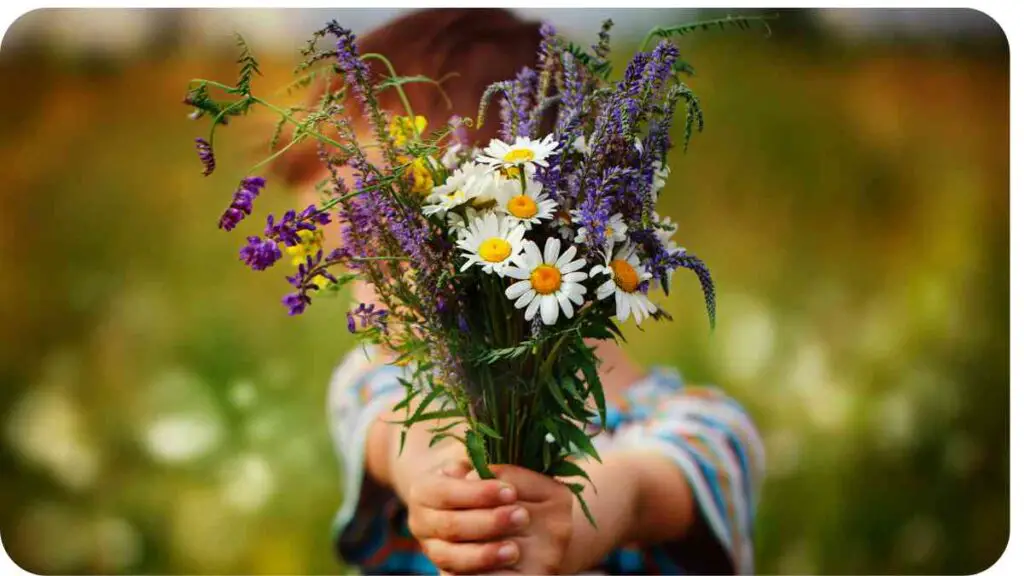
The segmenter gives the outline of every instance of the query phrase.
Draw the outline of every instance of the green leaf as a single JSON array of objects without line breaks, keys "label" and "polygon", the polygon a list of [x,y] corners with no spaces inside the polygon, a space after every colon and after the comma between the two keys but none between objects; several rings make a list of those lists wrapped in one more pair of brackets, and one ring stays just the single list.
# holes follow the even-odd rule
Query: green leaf
[{"label": "green leaf", "polygon": [[422,419],[421,416],[429,405],[441,394],[441,387],[433,387],[430,391],[419,405],[414,413],[404,423],[408,425],[414,424]]},{"label": "green leaf", "polygon": [[468,454],[475,470],[477,471],[481,479],[492,479],[496,477],[488,467],[488,461],[484,442],[481,436],[470,429],[466,434],[465,442]]},{"label": "green leaf", "polygon": [[400,444],[398,453],[400,457],[403,452],[404,446],[406,441],[408,429],[403,429],[400,434]]},{"label": "green leaf", "polygon": [[589,481],[591,480],[588,473],[575,463],[569,460],[563,460],[554,464],[554,466],[549,469],[550,474],[557,477],[566,477],[579,476]]},{"label": "green leaf", "polygon": [[495,430],[489,426],[480,421],[476,421],[474,427],[481,432],[490,437],[499,440],[503,437]]},{"label": "green leaf", "polygon": [[445,425],[436,427],[430,429],[430,432],[437,433],[441,433],[446,432],[457,426],[463,422],[461,420],[457,420],[449,423]]},{"label": "green leaf", "polygon": [[594,398],[600,420],[601,427],[605,429],[606,423],[606,400],[602,383],[598,374],[596,366],[590,362],[583,362],[581,367],[588,384],[588,391]]},{"label": "green leaf", "polygon": [[577,499],[580,504],[581,508],[589,522],[596,530],[597,527],[597,523],[584,498],[583,497],[584,485],[577,483],[569,483],[567,485]]},{"label": "green leaf", "polygon": [[438,433],[433,436],[430,441],[428,447],[433,447],[434,445],[447,438],[451,438],[456,440],[465,445],[465,440],[462,438],[453,434],[447,433]]},{"label": "green leaf", "polygon": [[601,462],[601,458],[594,447],[590,438],[574,424],[570,423],[564,427],[566,434],[568,440],[574,444],[577,448],[595,459],[596,461]]},{"label": "green leaf", "polygon": [[[457,418],[463,415],[461,411],[454,409],[448,409],[426,412],[420,415],[416,421],[418,422],[430,420],[435,420],[451,418]],[[455,422],[457,425],[459,422]]]},{"label": "green leaf", "polygon": [[545,378],[549,390],[563,412],[565,414],[569,414],[571,412],[558,380],[555,378]]}]

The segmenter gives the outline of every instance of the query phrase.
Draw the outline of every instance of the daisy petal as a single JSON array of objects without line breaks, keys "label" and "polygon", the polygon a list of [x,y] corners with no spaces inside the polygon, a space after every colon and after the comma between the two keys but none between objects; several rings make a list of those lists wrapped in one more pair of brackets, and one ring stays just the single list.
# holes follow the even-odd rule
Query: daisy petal
[{"label": "daisy petal", "polygon": [[515,301],[514,306],[516,309],[520,309],[524,307],[536,298],[536,292],[531,287],[528,291],[523,294]]},{"label": "daisy petal", "polygon": [[526,268],[530,270],[540,265],[543,261],[541,253],[536,243],[529,241],[524,243]]},{"label": "daisy petal", "polygon": [[[571,262],[572,262],[577,250],[575,246],[571,246],[560,256],[559,256],[555,263],[555,266],[560,269],[561,269]],[[561,270],[564,272],[566,270]],[[582,263],[585,265],[585,262]]]},{"label": "daisy petal", "polygon": [[556,297],[549,294],[541,297],[541,301],[540,310],[543,323],[547,325],[552,325],[558,320],[558,305]]},{"label": "daisy petal", "polygon": [[622,292],[617,291],[615,292],[616,304],[616,318],[621,323],[628,319],[630,311],[629,305],[625,297]]},{"label": "daisy petal", "polygon": [[549,237],[545,243],[543,263],[553,264],[557,259],[560,248],[560,242],[557,238]]},{"label": "daisy petal", "polygon": [[[586,265],[586,260],[580,259],[560,267],[560,270],[563,274],[566,273],[574,272],[585,267]],[[572,246],[571,249],[575,250],[575,246]]]},{"label": "daisy petal", "polygon": [[574,310],[571,304],[567,295],[559,291],[556,296],[559,304],[563,313],[566,317],[572,319],[574,312]]},{"label": "daisy petal", "polygon": [[[531,289],[531,283],[527,280],[523,279],[524,280],[514,283],[506,289],[505,294],[508,299],[515,299]],[[509,268],[508,272],[517,269]]]},{"label": "daisy petal", "polygon": [[525,319],[529,321],[533,319],[537,312],[540,306],[542,298],[538,297],[533,299],[527,307],[525,311]]}]

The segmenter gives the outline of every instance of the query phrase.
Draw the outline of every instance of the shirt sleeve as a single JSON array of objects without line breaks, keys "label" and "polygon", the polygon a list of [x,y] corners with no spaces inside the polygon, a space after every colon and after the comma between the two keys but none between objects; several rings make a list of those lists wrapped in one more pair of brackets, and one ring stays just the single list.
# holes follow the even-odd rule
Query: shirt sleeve
[{"label": "shirt sleeve", "polygon": [[328,397],[328,420],[335,450],[341,466],[342,490],[342,503],[333,521],[332,530],[336,551],[345,563],[365,568],[373,566],[388,557],[388,550],[394,548],[401,531],[399,519],[401,508],[397,498],[388,490],[378,485],[365,472],[365,457],[367,436],[374,422],[405,395],[399,379],[403,373],[402,368],[382,362],[375,347],[359,347],[350,352],[334,372],[330,381]]},{"label": "shirt sleeve", "polygon": [[690,485],[698,512],[698,523],[684,541],[664,543],[651,552],[657,557],[668,557],[687,568],[687,572],[753,574],[753,524],[765,467],[763,443],[753,421],[741,405],[717,387],[685,385],[677,372],[658,368],[645,380],[631,388],[626,398],[635,418],[622,424],[615,434],[613,444],[616,448],[631,447],[655,450],[672,460]]}]

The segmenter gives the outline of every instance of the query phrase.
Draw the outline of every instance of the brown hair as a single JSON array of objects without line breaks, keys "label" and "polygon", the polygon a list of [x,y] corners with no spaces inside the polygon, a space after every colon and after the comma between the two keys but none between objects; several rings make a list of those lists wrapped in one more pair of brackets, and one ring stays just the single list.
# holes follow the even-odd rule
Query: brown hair
[{"label": "brown hair", "polygon": [[[507,9],[470,8],[466,9],[426,9],[403,16],[357,39],[359,53],[379,53],[390,59],[398,76],[422,75],[437,80],[450,73],[457,74],[444,82],[443,87],[451,102],[451,108],[436,87],[422,83],[407,83],[404,88],[414,111],[428,120],[428,131],[443,127],[453,115],[476,118],[480,98],[488,86],[495,82],[512,79],[521,68],[535,64],[541,39],[540,23],[522,20]],[[322,169],[314,146],[306,146],[277,164],[276,171],[290,184],[304,183],[317,176]],[[497,136],[499,106],[491,106],[482,128],[468,131],[470,137],[476,144],[482,144]],[[404,115],[396,90],[385,90],[377,95],[383,109]],[[383,64],[371,59],[368,64],[374,77],[387,74]],[[331,89],[337,89],[343,80],[337,76]],[[358,109],[349,104],[348,110]]]}]

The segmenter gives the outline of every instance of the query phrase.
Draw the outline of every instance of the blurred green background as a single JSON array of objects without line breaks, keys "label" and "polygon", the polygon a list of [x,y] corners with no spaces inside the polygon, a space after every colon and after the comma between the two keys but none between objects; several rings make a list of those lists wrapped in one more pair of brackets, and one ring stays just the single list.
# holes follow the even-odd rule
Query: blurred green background
[{"label": "blurred green background", "polygon": [[[681,40],[682,55],[698,69],[691,83],[706,108],[707,130],[675,156],[662,211],[681,224],[678,240],[709,262],[720,289],[719,329],[709,337],[695,278],[678,273],[669,307],[677,321],[628,332],[637,360],[676,366],[691,380],[718,383],[748,406],[765,438],[769,471],[756,528],[758,571],[768,573],[974,573],[996,561],[1008,539],[1009,327],[1009,58],[1006,40],[995,23],[975,11],[831,11],[783,11],[770,39],[758,32],[705,33]],[[35,11],[13,25],[0,52],[0,150],[4,168],[0,173],[0,534],[7,552],[25,569],[45,573],[332,573],[341,571],[329,541],[329,525],[342,491],[324,416],[329,372],[352,344],[343,326],[345,299],[325,300],[304,316],[290,319],[278,302],[286,287],[279,274],[255,275],[235,259],[242,235],[219,232],[215,223],[264,134],[243,121],[222,135],[218,171],[204,180],[191,140],[206,128],[188,121],[181,101],[188,78],[233,79],[232,19],[247,34],[265,68],[257,89],[267,95],[287,80],[306,32],[328,17],[359,18],[364,28],[394,12],[336,10],[318,13],[122,11]],[[614,44],[626,54],[650,23],[691,20],[693,12],[634,11]],[[296,201],[272,180],[260,208],[276,212]],[[552,22],[600,22],[601,11],[562,11]]]}]

